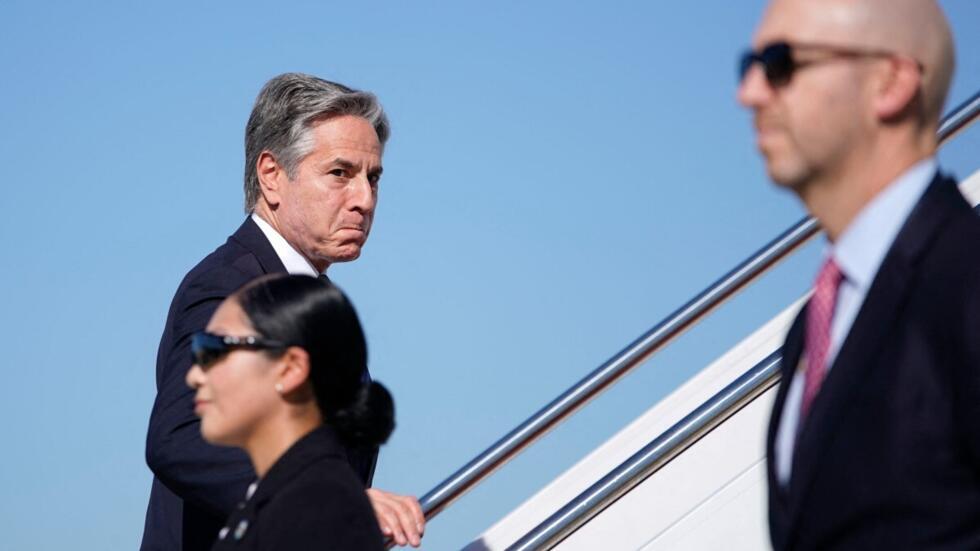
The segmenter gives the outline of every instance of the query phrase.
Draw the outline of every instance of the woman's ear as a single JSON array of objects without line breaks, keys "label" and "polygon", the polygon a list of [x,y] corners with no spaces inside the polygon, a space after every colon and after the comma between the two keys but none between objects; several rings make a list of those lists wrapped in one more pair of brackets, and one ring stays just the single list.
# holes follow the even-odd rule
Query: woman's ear
[{"label": "woman's ear", "polygon": [[310,388],[307,384],[310,373],[310,359],[307,351],[299,347],[293,346],[286,349],[282,357],[277,371],[275,388],[281,395],[294,395],[298,390]]}]

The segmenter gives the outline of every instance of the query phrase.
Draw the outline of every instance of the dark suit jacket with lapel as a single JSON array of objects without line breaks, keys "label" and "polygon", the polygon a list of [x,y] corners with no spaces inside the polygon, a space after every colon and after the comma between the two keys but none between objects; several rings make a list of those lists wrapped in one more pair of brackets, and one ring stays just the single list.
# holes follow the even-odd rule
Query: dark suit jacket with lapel
[{"label": "dark suit jacket with lapel", "polygon": [[344,449],[330,427],[322,426],[296,442],[269,470],[259,484],[255,493],[230,516],[213,551],[233,550],[304,551],[380,551],[384,549],[381,532],[363,488],[347,462]]},{"label": "dark suit jacket with lapel", "polygon": [[769,519],[772,542],[776,550],[887,549],[980,549],[980,253],[980,221],[949,179],[937,176],[910,214],[885,257],[831,369],[800,428],[789,485],[781,488],[774,473],[774,442],[789,385],[804,348],[804,311],[799,314],[788,335],[783,350],[783,374],[768,432]]},{"label": "dark suit jacket with lapel", "polygon": [[[141,546],[141,550],[192,551],[209,549],[226,518],[243,496],[256,475],[246,454],[238,449],[213,446],[203,441],[198,420],[193,410],[193,391],[185,384],[185,376],[191,365],[189,337],[195,332],[202,330],[221,301],[249,281],[265,274],[287,272],[274,249],[250,216],[225,243],[204,259],[185,276],[174,297],[159,346],[156,370],[157,395],[150,418],[146,449],[146,460],[154,475]],[[370,484],[378,450],[349,450],[351,464],[366,486]]]}]

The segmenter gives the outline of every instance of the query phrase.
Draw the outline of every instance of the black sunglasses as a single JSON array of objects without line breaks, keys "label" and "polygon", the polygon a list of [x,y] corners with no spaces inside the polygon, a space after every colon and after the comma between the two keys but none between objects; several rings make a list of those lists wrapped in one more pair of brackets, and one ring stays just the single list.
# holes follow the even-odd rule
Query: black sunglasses
[{"label": "black sunglasses", "polygon": [[[851,49],[832,45],[810,44],[800,44],[792,45],[786,42],[780,41],[768,44],[759,51],[746,51],[740,58],[738,72],[739,82],[743,81],[747,73],[755,63],[761,63],[767,81],[771,87],[776,88],[788,84],[797,70],[808,65],[843,57],[889,57],[896,54],[880,50],[867,50]],[[831,55],[824,58],[805,61],[799,61],[795,58],[794,51],[802,49],[821,50]]]},{"label": "black sunglasses", "polygon": [[252,336],[239,337],[219,335],[203,331],[193,334],[191,341],[191,347],[192,361],[197,365],[205,369],[213,365],[234,349],[265,350],[283,349],[288,346],[278,341]]}]

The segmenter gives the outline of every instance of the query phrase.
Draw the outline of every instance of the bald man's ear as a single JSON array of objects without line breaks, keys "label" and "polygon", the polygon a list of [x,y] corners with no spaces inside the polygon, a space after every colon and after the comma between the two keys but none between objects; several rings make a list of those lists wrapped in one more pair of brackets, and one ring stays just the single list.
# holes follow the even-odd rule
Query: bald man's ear
[{"label": "bald man's ear", "polygon": [[264,151],[260,154],[256,164],[256,170],[261,194],[266,203],[271,207],[277,207],[281,201],[280,190],[288,179],[284,169],[270,152]]},{"label": "bald man's ear", "polygon": [[874,103],[876,116],[882,121],[891,122],[901,119],[905,114],[910,114],[916,109],[921,107],[916,105],[922,100],[919,96],[922,83],[922,74],[920,66],[917,61],[907,57],[891,57],[888,62],[887,69],[883,72],[879,81]]}]

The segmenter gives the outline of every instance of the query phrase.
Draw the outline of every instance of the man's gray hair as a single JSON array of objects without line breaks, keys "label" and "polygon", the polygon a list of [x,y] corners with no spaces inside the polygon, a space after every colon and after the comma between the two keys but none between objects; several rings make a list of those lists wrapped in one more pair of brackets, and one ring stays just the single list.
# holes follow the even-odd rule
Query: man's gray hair
[{"label": "man's gray hair", "polygon": [[348,115],[364,117],[374,128],[383,147],[390,134],[389,123],[381,105],[373,94],[349,88],[343,85],[300,73],[285,73],[270,80],[259,93],[247,124],[245,136],[245,164],[244,187],[246,212],[252,212],[260,196],[260,186],[256,170],[258,157],[267,150],[285,170],[290,179],[295,178],[295,172],[301,160],[313,150],[311,127],[316,122],[334,117]]}]

